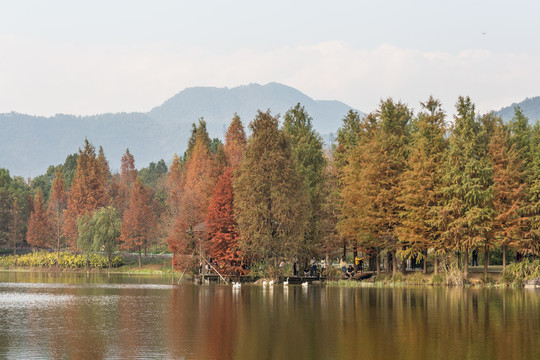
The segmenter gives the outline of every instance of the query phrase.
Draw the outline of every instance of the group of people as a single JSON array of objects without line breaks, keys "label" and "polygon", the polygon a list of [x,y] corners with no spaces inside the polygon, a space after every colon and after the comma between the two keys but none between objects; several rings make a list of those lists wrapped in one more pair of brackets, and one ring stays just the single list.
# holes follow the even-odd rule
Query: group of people
[{"label": "group of people", "polygon": [[[306,265],[303,270],[303,272],[299,271],[298,265],[298,261],[295,259],[293,262],[293,275],[297,276],[301,275],[315,277],[319,276],[323,276],[327,274],[327,268],[332,265],[332,261],[327,261],[323,259],[319,261],[314,257]],[[337,260],[339,263],[339,267],[343,276],[348,278],[356,275],[354,274],[363,272],[363,258],[357,255],[354,260],[355,267],[351,264],[347,264],[344,258],[338,259]]]}]

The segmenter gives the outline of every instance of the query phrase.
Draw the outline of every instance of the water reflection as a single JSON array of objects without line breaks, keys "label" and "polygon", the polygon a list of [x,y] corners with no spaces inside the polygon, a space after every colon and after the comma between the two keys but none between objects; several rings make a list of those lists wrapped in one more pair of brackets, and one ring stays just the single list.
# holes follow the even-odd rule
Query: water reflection
[{"label": "water reflection", "polygon": [[231,286],[210,286],[170,285],[170,279],[144,277],[102,276],[81,274],[57,275],[0,273],[0,358],[51,359],[258,359],[382,359],[389,358],[412,359],[483,359],[540,358],[540,292],[508,289],[404,288],[399,289],[377,288],[353,289],[349,288],[285,286],[262,287],[246,285],[233,290]]}]

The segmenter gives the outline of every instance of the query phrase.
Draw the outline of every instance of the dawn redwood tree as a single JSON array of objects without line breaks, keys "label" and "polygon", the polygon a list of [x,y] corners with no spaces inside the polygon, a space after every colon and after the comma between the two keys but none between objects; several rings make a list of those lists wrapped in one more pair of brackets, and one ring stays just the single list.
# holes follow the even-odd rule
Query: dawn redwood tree
[{"label": "dawn redwood tree", "polygon": [[24,222],[21,209],[19,205],[17,200],[14,200],[11,212],[11,216],[8,217],[7,236],[7,244],[13,248],[13,254],[16,255],[17,245],[18,244],[22,243],[24,231]]},{"label": "dawn redwood tree", "polygon": [[392,255],[394,274],[397,270],[396,253],[399,247],[397,236],[395,231],[399,223],[400,204],[396,199],[399,194],[401,176],[405,170],[409,137],[409,123],[411,119],[411,111],[403,103],[394,103],[392,99],[381,102],[379,110],[368,116],[364,122],[363,133],[352,152],[345,172],[343,194],[343,208],[344,218],[340,225],[343,232],[349,237],[356,238],[364,249],[368,248],[383,249]]},{"label": "dawn redwood tree", "polygon": [[130,200],[131,188],[137,177],[137,170],[135,167],[135,161],[133,156],[127,148],[125,153],[121,159],[121,168],[119,186],[119,194],[120,198],[118,210],[122,213],[124,212],[128,205]]},{"label": "dawn redwood tree", "polygon": [[104,251],[107,255],[109,270],[111,267],[112,254],[117,249],[117,239],[120,235],[121,221],[119,213],[116,209],[111,206],[107,206],[98,209],[91,214],[89,213],[78,218],[77,220],[79,237],[78,236],[77,246],[84,251]]},{"label": "dawn redwood tree", "polygon": [[139,255],[139,267],[142,267],[141,255],[141,251],[147,248],[149,241],[149,237],[155,224],[155,217],[151,202],[150,191],[142,183],[139,177],[137,177],[132,187],[129,205],[124,214],[121,229],[121,233],[119,241],[121,246],[126,249],[138,251]]},{"label": "dawn redwood tree", "polygon": [[50,221],[43,201],[43,197],[40,189],[38,189],[34,199],[33,211],[31,213],[28,223],[28,228],[26,236],[27,243],[34,248],[45,248],[50,246],[54,236],[54,230]]},{"label": "dawn redwood tree", "polygon": [[528,234],[520,241],[519,250],[525,253],[540,254],[540,124],[538,121],[532,129],[531,144],[531,158],[530,169],[528,175],[528,203],[524,211],[526,218],[528,229]]},{"label": "dawn redwood tree", "polygon": [[184,256],[204,249],[203,243],[205,239],[205,235],[200,232],[195,233],[194,229],[199,227],[205,220],[210,198],[215,181],[214,176],[216,173],[214,167],[214,160],[210,151],[208,137],[204,122],[200,122],[202,128],[197,130],[197,132],[195,144],[188,157],[181,172],[180,187],[178,194],[178,213],[174,221],[174,229],[167,238],[167,242],[173,254],[173,265],[177,268],[186,268],[192,265],[188,260],[187,264],[184,260],[189,259]]},{"label": "dawn redwood tree", "polygon": [[302,106],[298,103],[295,107],[288,110],[285,115],[282,129],[289,139],[291,145],[291,149],[295,157],[299,172],[303,178],[307,190],[310,214],[302,246],[301,253],[310,258],[319,252],[323,234],[322,219],[323,213],[322,209],[323,199],[323,182],[324,172],[326,168],[326,160],[323,153],[323,142],[321,137],[314,129],[312,123],[312,119]]},{"label": "dawn redwood tree", "polygon": [[463,254],[464,276],[468,277],[468,252],[474,248],[482,245],[491,230],[491,222],[493,215],[493,172],[489,156],[486,130],[476,118],[474,107],[469,97],[459,97],[456,107],[458,112],[454,117],[454,123],[451,130],[449,140],[449,146],[445,161],[441,191],[443,198],[443,204],[439,212],[441,219],[442,235],[447,243],[448,248],[456,250]]},{"label": "dawn redwood tree", "polygon": [[276,269],[280,260],[299,255],[298,251],[303,240],[309,215],[307,190],[295,160],[287,137],[278,127],[278,119],[267,112],[259,112],[249,127],[252,133],[247,145],[238,178],[234,183],[235,200],[234,205],[240,236],[240,248],[250,261],[265,261]]},{"label": "dawn redwood tree", "polygon": [[223,266],[226,271],[238,274],[242,273],[242,259],[243,255],[238,244],[239,239],[238,226],[235,218],[234,205],[233,176],[233,172],[232,168],[228,168],[220,178],[215,186],[206,217],[207,230],[209,239],[208,250],[211,257],[217,260],[219,264]]},{"label": "dawn redwood tree", "polygon": [[57,253],[57,262],[59,263],[60,250],[63,238],[63,231],[62,231],[64,216],[63,212],[66,207],[67,201],[67,196],[64,183],[62,171],[58,169],[52,184],[51,193],[48,204],[48,211],[54,232],[54,236]]},{"label": "dawn redwood tree", "polygon": [[238,169],[241,164],[245,147],[247,142],[244,127],[239,116],[235,113],[230,125],[227,130],[225,137],[225,144],[224,149],[227,161],[230,166],[234,169]]},{"label": "dawn redwood tree", "polygon": [[397,199],[401,205],[400,222],[396,229],[399,241],[403,248],[398,252],[403,258],[410,258],[424,259],[424,274],[427,270],[427,252],[429,248],[434,248],[436,256],[433,272],[438,273],[437,253],[446,250],[438,243],[440,236],[440,231],[436,225],[438,214],[434,209],[441,202],[441,197],[438,192],[442,179],[441,167],[447,146],[445,120],[445,115],[438,100],[430,97],[426,103],[421,103],[423,111],[419,114],[414,123],[414,131],[412,135],[407,166],[401,177],[400,186],[400,193]]},{"label": "dawn redwood tree", "polygon": [[[511,134],[508,126],[499,119],[496,125],[495,130],[490,142],[489,147],[493,169],[494,191],[493,205],[494,211],[494,215],[491,234],[495,240],[497,244],[502,246],[503,256],[503,270],[506,266],[506,250],[508,247],[517,248],[519,243],[524,236],[523,218],[521,213],[525,205],[526,188],[525,165],[519,149],[515,144],[511,144]],[[484,272],[487,276],[487,261],[484,265]]]},{"label": "dawn redwood tree", "polygon": [[[337,207],[340,211],[338,218],[338,223],[346,221],[344,212],[342,211],[343,205],[343,192],[345,168],[349,163],[349,159],[354,148],[356,146],[357,140],[361,132],[362,124],[359,113],[351,109],[342,120],[343,124],[338,130],[336,139],[337,143],[333,146],[332,151],[333,171],[335,178],[335,193],[333,197],[336,202]],[[357,244],[356,238],[347,236],[344,231],[338,231],[339,239],[343,248],[343,257],[346,256],[348,243],[352,243],[355,247]]]},{"label": "dawn redwood tree", "polygon": [[78,238],[77,219],[78,217],[92,212],[96,209],[107,205],[110,200],[106,182],[106,173],[104,157],[97,159],[95,151],[95,147],[86,140],[83,149],[79,149],[79,155],[77,159],[77,169],[71,185],[66,209],[64,212],[65,217],[63,226],[63,230],[70,246],[74,247]]}]

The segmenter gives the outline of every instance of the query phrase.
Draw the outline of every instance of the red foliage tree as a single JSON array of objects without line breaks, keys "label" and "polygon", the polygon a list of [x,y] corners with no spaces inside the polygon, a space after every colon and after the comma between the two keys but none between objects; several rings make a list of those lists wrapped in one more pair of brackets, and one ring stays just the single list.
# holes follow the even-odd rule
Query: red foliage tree
[{"label": "red foliage tree", "polygon": [[75,247],[78,234],[78,230],[76,221],[78,217],[92,212],[96,209],[107,205],[110,201],[105,174],[108,173],[108,165],[105,169],[106,161],[102,155],[97,159],[94,146],[85,139],[85,144],[84,149],[80,149],[77,161],[77,169],[73,179],[68,199],[67,208],[64,212],[65,218],[63,226],[64,234],[67,238],[70,246]]},{"label": "red foliage tree", "polygon": [[37,248],[45,248],[50,246],[54,235],[53,229],[45,208],[41,191],[38,190],[34,199],[33,211],[31,213],[28,223],[28,228],[26,236],[27,243],[31,246]]},{"label": "red foliage tree", "polygon": [[242,272],[241,264],[242,260],[242,253],[239,248],[238,243],[239,235],[234,213],[233,169],[229,167],[218,181],[215,188],[211,199],[206,218],[207,229],[209,238],[208,251],[211,257],[217,260],[220,265],[222,265],[226,272],[238,274]]},{"label": "red foliage tree", "polygon": [[120,245],[125,249],[138,251],[139,255],[139,267],[141,267],[141,251],[147,247],[148,239],[151,230],[155,223],[155,218],[150,200],[150,195],[149,191],[142,183],[138,176],[131,190],[129,205],[124,214],[121,228]]},{"label": "red foliage tree", "polygon": [[167,238],[167,242],[173,254],[173,264],[176,268],[183,269],[194,264],[190,261],[184,261],[188,258],[182,255],[188,255],[194,252],[196,242],[200,242],[205,240],[205,235],[200,232],[195,233],[193,229],[204,222],[211,194],[215,181],[212,175],[215,175],[214,164],[206,138],[205,131],[197,132],[194,148],[191,151],[183,170],[177,175],[181,176],[178,180],[180,187],[176,187],[171,196],[176,196],[178,211],[174,221],[174,229]]}]

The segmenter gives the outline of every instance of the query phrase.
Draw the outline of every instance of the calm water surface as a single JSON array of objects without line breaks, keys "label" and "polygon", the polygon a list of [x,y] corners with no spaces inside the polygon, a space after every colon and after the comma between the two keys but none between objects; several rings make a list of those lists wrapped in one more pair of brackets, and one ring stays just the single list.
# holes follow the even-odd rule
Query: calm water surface
[{"label": "calm water surface", "polygon": [[358,288],[279,286],[264,288],[257,286],[244,286],[239,290],[233,290],[231,286],[196,286],[171,284],[170,278],[118,275],[52,274],[0,272],[0,359],[386,359],[540,359],[540,291],[516,289],[390,288]]}]

